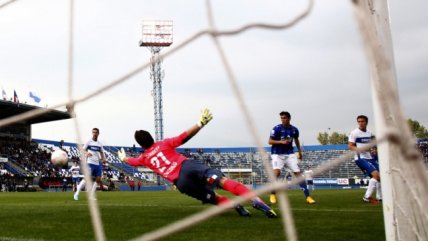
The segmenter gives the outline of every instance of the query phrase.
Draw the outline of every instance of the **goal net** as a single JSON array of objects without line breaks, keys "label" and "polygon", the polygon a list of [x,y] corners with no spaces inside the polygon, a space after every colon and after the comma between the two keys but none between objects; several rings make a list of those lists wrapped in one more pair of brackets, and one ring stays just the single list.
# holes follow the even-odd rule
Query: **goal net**
[{"label": "goal net", "polygon": [[[365,49],[371,74],[371,83],[377,133],[383,195],[383,208],[386,237],[388,241],[397,240],[428,240],[428,206],[424,205],[428,199],[428,179],[422,157],[417,150],[412,136],[400,107],[400,103],[398,95],[389,21],[388,1],[364,0],[354,0],[350,2],[353,6]],[[242,95],[240,86],[223,48],[219,41],[220,37],[238,35],[252,29],[259,28],[270,30],[283,30],[294,27],[309,15],[313,7],[313,0],[308,0],[307,8],[300,14],[288,22],[277,24],[261,23],[247,24],[232,30],[224,31],[216,29],[214,22],[212,9],[208,0],[206,4],[209,26],[187,38],[156,58],[164,59],[203,36],[211,37],[228,78],[234,95],[250,132],[262,157],[265,168],[269,174],[271,180],[275,180],[271,166],[264,148],[265,139],[258,136],[253,118]],[[123,83],[151,66],[151,61],[139,66],[120,77],[98,88],[92,92],[80,98],[74,98],[72,91],[74,83],[73,76],[73,43],[74,1],[70,0],[70,41],[68,59],[69,64],[68,75],[69,101],[52,106],[54,108],[66,106],[69,111],[73,113],[76,105],[82,105],[87,101],[97,97],[102,93]],[[228,207],[212,207],[201,212],[148,233],[143,234],[134,240],[157,240],[226,211]],[[279,204],[285,235],[289,241],[298,240],[297,235],[286,192],[282,191],[279,196]],[[97,202],[93,200],[88,200],[89,207],[96,240],[101,241],[106,240]],[[46,107],[1,120],[0,127],[24,120],[36,115],[40,115],[50,111]],[[284,190],[290,185],[295,185],[304,178],[298,178],[289,183],[273,182],[255,191],[257,195],[269,193],[274,190]],[[314,175],[322,173],[348,160],[352,153],[330,161],[314,170]],[[79,126],[79,117],[74,118],[76,135],[76,143],[82,143]],[[88,186],[92,186],[92,182],[86,167],[82,166]],[[234,200],[234,204],[245,202],[245,198],[239,197]],[[8,5],[17,0],[11,0],[0,5],[0,9]]]}]

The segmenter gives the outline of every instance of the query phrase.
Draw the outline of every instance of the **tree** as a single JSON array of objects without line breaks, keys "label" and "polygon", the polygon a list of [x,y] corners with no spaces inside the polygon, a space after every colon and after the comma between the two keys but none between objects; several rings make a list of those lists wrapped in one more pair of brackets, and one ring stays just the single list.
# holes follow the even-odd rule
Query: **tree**
[{"label": "tree", "polygon": [[330,135],[326,132],[322,132],[324,133],[318,133],[318,135],[317,139],[321,145],[334,144],[347,144],[348,142],[348,138],[347,134],[342,133],[334,132]]},{"label": "tree", "polygon": [[317,139],[321,145],[327,145],[329,142],[329,137],[327,132],[323,132],[325,133],[318,133],[318,135]]},{"label": "tree", "polygon": [[417,121],[410,118],[407,121],[411,131],[416,137],[417,138],[428,138],[428,130],[422,125]]},{"label": "tree", "polygon": [[348,138],[347,134],[340,133],[336,132],[333,132],[330,137],[329,140],[330,144],[347,144],[348,142]]}]

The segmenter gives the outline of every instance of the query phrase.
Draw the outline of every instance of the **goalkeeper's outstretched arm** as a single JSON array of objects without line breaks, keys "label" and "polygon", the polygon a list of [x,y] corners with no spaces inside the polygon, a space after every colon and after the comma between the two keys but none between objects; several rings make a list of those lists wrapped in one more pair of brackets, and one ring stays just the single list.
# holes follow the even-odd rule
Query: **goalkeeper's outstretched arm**
[{"label": "goalkeeper's outstretched arm", "polygon": [[183,140],[183,144],[187,142],[189,140],[195,135],[207,124],[211,121],[213,117],[211,112],[206,108],[201,111],[201,115],[199,121],[194,125],[187,130],[188,137]]},{"label": "goalkeeper's outstretched arm", "polygon": [[124,148],[121,148],[118,152],[118,156],[121,161],[129,165],[133,166],[137,166],[141,165],[140,160],[139,162],[139,157],[137,158],[131,156],[127,157]]}]

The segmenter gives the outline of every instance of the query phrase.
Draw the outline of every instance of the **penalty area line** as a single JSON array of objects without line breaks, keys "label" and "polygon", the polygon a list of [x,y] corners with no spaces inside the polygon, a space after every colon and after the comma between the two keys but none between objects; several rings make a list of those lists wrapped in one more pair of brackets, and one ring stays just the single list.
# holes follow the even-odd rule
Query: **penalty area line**
[{"label": "penalty area line", "polygon": [[292,208],[293,211],[306,211],[323,212],[348,212],[363,213],[367,212],[368,213],[375,213],[384,212],[381,210],[371,210],[353,209],[320,209],[302,208]]},{"label": "penalty area line", "polygon": [[10,237],[0,236],[0,241],[45,241],[42,239],[30,239],[20,238]]}]

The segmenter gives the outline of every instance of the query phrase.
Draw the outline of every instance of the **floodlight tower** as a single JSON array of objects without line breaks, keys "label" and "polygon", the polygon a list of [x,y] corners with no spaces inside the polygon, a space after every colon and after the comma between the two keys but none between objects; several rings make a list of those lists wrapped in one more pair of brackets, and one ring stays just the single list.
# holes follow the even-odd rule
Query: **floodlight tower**
[{"label": "floodlight tower", "polygon": [[148,47],[150,50],[152,55],[151,58],[150,77],[153,82],[153,89],[152,94],[154,101],[154,110],[155,132],[155,140],[157,141],[163,139],[163,111],[162,88],[162,80],[164,76],[164,72],[161,68],[160,52],[162,48],[170,46],[173,42],[173,25],[172,20],[143,20],[142,35],[142,39],[139,43],[141,47]]}]

